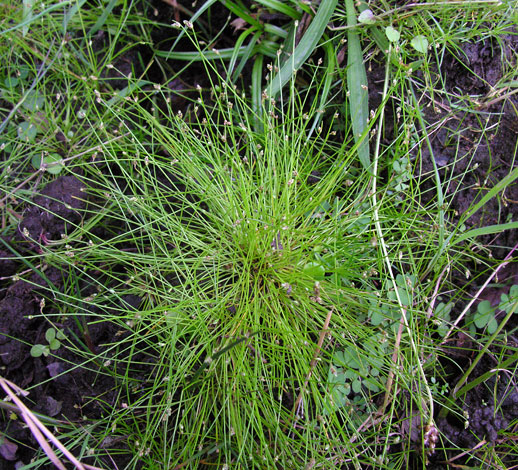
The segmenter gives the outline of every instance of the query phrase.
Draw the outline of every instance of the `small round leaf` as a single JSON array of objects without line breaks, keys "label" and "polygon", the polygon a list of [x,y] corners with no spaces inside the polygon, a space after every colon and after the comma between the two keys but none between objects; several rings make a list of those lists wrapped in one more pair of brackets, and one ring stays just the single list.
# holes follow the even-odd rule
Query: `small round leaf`
[{"label": "small round leaf", "polygon": [[310,262],[305,265],[303,269],[304,273],[315,280],[323,280],[325,277],[325,270],[323,266],[319,263],[314,261],[315,262]]},{"label": "small round leaf", "polygon": [[42,109],[45,103],[45,98],[41,93],[36,90],[32,90],[28,92],[26,99],[23,102],[23,107],[29,111],[34,112],[38,111]]},{"label": "small round leaf", "polygon": [[19,82],[18,78],[9,76],[4,79],[4,83],[5,87],[9,89],[14,88],[18,86]]},{"label": "small round leaf", "polygon": [[485,327],[491,320],[492,319],[494,319],[494,314],[489,311],[484,313],[477,312],[474,317],[474,322],[477,328],[481,329]]},{"label": "small round leaf", "polygon": [[381,324],[385,318],[381,312],[381,311],[376,309],[375,311],[374,309],[369,311],[370,317],[370,321],[373,326],[377,326]]},{"label": "small round leaf", "polygon": [[390,42],[395,42],[399,41],[400,37],[400,33],[392,26],[387,26],[385,29],[385,33]]},{"label": "small round leaf", "polygon": [[477,307],[477,312],[480,314],[484,315],[490,312],[491,312],[492,309],[490,301],[486,300],[484,300],[479,303]]},{"label": "small round leaf", "polygon": [[367,9],[360,13],[360,14],[358,18],[358,21],[363,24],[373,24],[376,22],[376,18],[372,11],[369,9]]},{"label": "small round leaf", "polygon": [[38,169],[45,168],[45,170],[52,174],[58,174],[62,171],[63,167],[62,157],[58,153],[53,153],[48,155],[43,156],[36,154],[33,157],[31,162],[34,168]]},{"label": "small round leaf", "polygon": [[421,53],[426,54],[426,53],[428,49],[428,41],[426,37],[422,35],[418,35],[413,38],[411,42],[412,47],[417,51]]},{"label": "small round leaf", "polygon": [[487,325],[487,331],[489,334],[493,334],[497,329],[498,327],[498,323],[494,316],[489,320],[489,321]]},{"label": "small round leaf", "polygon": [[53,153],[46,156],[43,160],[43,161],[47,166],[46,171],[47,171],[52,174],[58,174],[62,171],[63,167],[62,157],[58,154],[57,153]]},{"label": "small round leaf", "polygon": [[366,387],[366,388],[375,393],[379,391],[380,389],[377,384],[368,380],[367,379],[364,383]]},{"label": "small round leaf", "polygon": [[31,348],[30,353],[32,357],[38,357],[42,356],[47,348],[44,345],[40,344],[36,344]]},{"label": "small round leaf", "polygon": [[54,340],[56,336],[56,332],[54,328],[48,328],[46,332],[45,337],[47,341],[48,342],[50,343]]},{"label": "small round leaf", "polygon": [[27,121],[23,121],[18,127],[17,131],[18,137],[22,140],[26,142],[33,142],[37,134],[37,128],[31,123]]},{"label": "small round leaf", "polygon": [[352,389],[354,393],[359,393],[361,390],[361,386],[362,384],[361,379],[358,378],[352,382]]}]

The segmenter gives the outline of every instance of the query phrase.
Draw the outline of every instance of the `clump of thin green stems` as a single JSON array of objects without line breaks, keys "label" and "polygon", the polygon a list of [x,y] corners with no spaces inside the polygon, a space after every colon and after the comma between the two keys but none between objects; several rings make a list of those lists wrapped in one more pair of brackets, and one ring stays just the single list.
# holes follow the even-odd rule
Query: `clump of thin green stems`
[{"label": "clump of thin green stems", "polygon": [[[353,60],[347,73],[338,69],[331,40],[323,36],[334,2],[323,2],[315,28],[324,39],[325,68],[313,65],[301,92],[296,73],[263,48],[255,51],[271,58],[280,75],[263,73],[262,58],[255,58],[251,90],[238,88],[234,70],[221,74],[226,66],[216,52],[205,52],[189,24],[181,33],[192,39],[211,85],[188,96],[189,104],[181,110],[172,107],[167,82],[159,83],[128,77],[128,86],[116,93],[98,81],[117,58],[114,45],[101,60],[82,38],[65,45],[51,42],[49,30],[63,33],[63,15],[48,15],[48,32],[34,28],[39,59],[54,57],[45,77],[35,83],[41,93],[56,96],[51,80],[66,86],[67,99],[47,104],[43,114],[70,140],[64,169],[82,180],[87,207],[81,224],[70,228],[64,240],[45,245],[27,261],[29,268],[41,271],[49,264],[68,272],[63,290],[47,287],[48,302],[55,305],[47,320],[58,324],[73,315],[79,332],[63,345],[82,358],[76,365],[113,378],[117,392],[113,401],[92,397],[106,410],[103,419],[94,424],[88,454],[100,459],[110,453],[108,443],[122,438],[132,455],[128,468],[200,468],[211,465],[250,468],[336,468],[347,464],[360,468],[403,468],[417,443],[401,430],[417,415],[422,436],[441,397],[430,387],[429,376],[442,373],[435,360],[443,355],[431,318],[437,293],[450,287],[446,265],[457,266],[470,256],[461,244],[482,232],[463,233],[443,220],[448,198],[424,203],[418,177],[410,180],[405,195],[395,188],[390,175],[393,162],[410,153],[424,138],[426,124],[419,112],[420,101],[409,99],[411,87],[441,86],[428,67],[422,84],[401,67],[386,77],[383,101],[366,122],[365,102],[359,115],[352,102],[339,113],[329,112],[327,96],[346,96],[338,79],[363,75]],[[361,372],[361,381],[380,385],[377,393],[364,386],[341,406],[333,401],[330,380],[337,354],[350,348],[362,353],[373,335],[386,347],[379,378]],[[30,153],[48,151],[53,129],[44,129],[34,144],[19,142],[12,128],[7,137],[16,147],[2,169],[14,166],[19,174],[27,171]],[[398,124],[403,131],[390,145],[382,146],[378,117],[381,121],[390,96],[400,104]],[[387,322],[373,327],[369,316],[374,305],[401,309],[404,328]],[[117,325],[115,336],[92,350],[84,340],[95,322]],[[400,293],[396,288],[397,303],[388,301],[397,272],[419,280],[407,293],[413,301],[403,309]],[[126,20],[109,15],[102,18],[116,38],[127,24],[145,30],[145,23],[127,10]],[[100,23],[92,13],[69,16],[68,29],[84,29],[85,39]],[[25,188],[37,177],[5,186],[23,202],[29,202],[33,194]],[[316,44],[307,37],[293,53],[298,69]],[[378,130],[374,171],[369,167],[367,137]],[[348,33],[360,55],[363,49],[351,22]],[[29,41],[16,29],[16,45],[29,50]],[[455,32],[443,32],[450,47],[457,49]],[[243,71],[241,50],[228,56]],[[40,186],[49,180],[42,170],[37,175]],[[140,298],[138,307],[130,306],[129,296]],[[426,32],[426,20],[415,27]],[[35,77],[39,67],[28,62]],[[436,178],[436,194],[444,183]],[[263,26],[253,21],[254,34]],[[85,45],[84,55],[73,55]],[[69,433],[71,446],[78,440]]]}]

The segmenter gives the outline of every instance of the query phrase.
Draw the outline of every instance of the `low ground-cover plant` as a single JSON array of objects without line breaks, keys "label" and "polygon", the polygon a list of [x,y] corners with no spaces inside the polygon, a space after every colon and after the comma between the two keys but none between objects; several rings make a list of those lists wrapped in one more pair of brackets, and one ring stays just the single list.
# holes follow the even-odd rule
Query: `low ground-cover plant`
[{"label": "low ground-cover plant", "polygon": [[509,294],[501,294],[501,299],[499,303],[496,307],[492,306],[490,301],[486,300],[481,301],[477,306],[476,312],[467,316],[467,321],[472,321],[474,326],[479,329],[483,329],[487,327],[487,333],[492,334],[497,330],[498,322],[495,315],[499,311],[509,314],[512,307],[518,296],[518,285],[513,285],[510,289]]},{"label": "low ground-cover plant", "polygon": [[[309,140],[306,131],[312,120],[301,116],[293,93],[285,110],[265,100],[262,133],[253,131],[255,118],[241,94],[222,82],[214,105],[196,101],[200,118],[193,129],[171,109],[156,117],[139,108],[143,120],[127,126],[137,145],[130,159],[115,161],[117,172],[128,176],[129,187],[120,187],[117,180],[104,176],[101,192],[124,206],[126,230],[124,236],[136,251],[125,259],[113,249],[116,239],[82,254],[84,263],[102,257],[107,264],[117,263],[129,278],[113,288],[116,296],[135,294],[145,297],[138,318],[132,319],[133,339],[148,337],[163,372],[171,370],[165,382],[158,381],[153,395],[161,396],[156,413],[161,427],[139,439],[143,446],[168,446],[168,459],[193,465],[202,457],[196,449],[220,448],[214,461],[229,464],[234,460],[250,467],[305,464],[296,440],[323,440],[326,435],[316,419],[325,412],[327,366],[327,353],[310,369],[318,338],[331,314],[329,333],[341,346],[356,345],[355,337],[367,337],[368,331],[354,316],[365,307],[350,286],[352,282],[362,283],[362,273],[372,271],[377,262],[375,250],[367,257],[361,249],[370,239],[369,229],[358,231],[354,226],[360,215],[354,211],[366,189],[368,178],[358,173],[356,156],[332,141],[328,130]],[[158,150],[152,153],[143,144],[154,134]],[[95,305],[106,304],[106,293],[96,296]],[[334,207],[322,212],[323,202],[334,200]],[[319,184],[311,182],[315,174],[319,174]],[[312,458],[319,460],[325,457],[316,452]],[[109,202],[107,217],[115,207]],[[114,151],[108,147],[104,152],[107,157]],[[331,345],[325,340],[323,347],[327,351]],[[165,425],[169,433],[157,432]],[[148,458],[157,459],[153,449]]]},{"label": "low ground-cover plant", "polygon": [[47,356],[53,351],[58,350],[61,346],[61,341],[67,338],[64,333],[60,328],[57,332],[54,328],[48,328],[45,334],[45,338],[48,344],[36,344],[31,348],[30,353],[33,357]]}]

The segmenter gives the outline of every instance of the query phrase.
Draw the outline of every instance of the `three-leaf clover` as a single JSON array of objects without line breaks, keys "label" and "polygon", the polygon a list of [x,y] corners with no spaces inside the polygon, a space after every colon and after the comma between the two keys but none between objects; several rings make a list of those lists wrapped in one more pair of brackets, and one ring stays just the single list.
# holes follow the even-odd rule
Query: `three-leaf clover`
[{"label": "three-leaf clover", "polygon": [[[513,285],[510,289],[509,294],[501,294],[501,300],[499,304],[499,308],[509,314],[515,302],[518,301],[518,285]],[[518,309],[515,309],[515,313],[518,313]]]},{"label": "three-leaf clover", "polygon": [[64,166],[63,164],[62,157],[56,153],[52,153],[44,156],[35,155],[32,159],[32,164],[34,168],[39,169],[43,167],[48,173],[55,174],[59,174],[62,170]]},{"label": "three-leaf clover", "polygon": [[474,316],[474,322],[477,328],[482,329],[487,326],[487,330],[490,335],[495,332],[498,326],[498,324],[495,318],[495,313],[494,309],[491,304],[488,300],[484,300],[478,304],[477,311]]},{"label": "three-leaf clover", "polygon": [[49,328],[45,333],[45,337],[48,343],[47,345],[39,344],[35,344],[31,349],[30,353],[32,357],[38,357],[43,356],[47,357],[50,353],[50,351],[58,350],[61,345],[61,341],[65,339],[66,337],[62,329],[57,330],[53,328]]}]

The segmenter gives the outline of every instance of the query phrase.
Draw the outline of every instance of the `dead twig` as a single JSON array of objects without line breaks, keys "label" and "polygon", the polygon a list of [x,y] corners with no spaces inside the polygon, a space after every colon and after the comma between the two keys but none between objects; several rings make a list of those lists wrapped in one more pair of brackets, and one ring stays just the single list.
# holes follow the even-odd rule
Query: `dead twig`
[{"label": "dead twig", "polygon": [[301,404],[304,393],[311,377],[314,369],[318,361],[323,342],[328,331],[329,324],[333,313],[333,307],[328,312],[322,329],[320,333],[319,339],[314,354],[313,358],[310,364],[310,368],[304,383],[296,400],[294,405],[292,415],[298,417],[298,411]]},{"label": "dead twig", "polygon": [[76,459],[73,455],[48,429],[35,415],[31,410],[27,408],[17,395],[21,395],[26,396],[28,393],[13,383],[0,376],[0,385],[17,407],[19,413],[29,428],[41,447],[52,462],[59,470],[67,470],[65,466],[48,443],[47,439],[65,455],[70,462],[74,465],[77,470],[104,470],[97,467],[83,464]]},{"label": "dead twig", "polygon": [[501,269],[509,263],[513,253],[518,247],[517,243],[512,249],[505,258],[503,263],[499,265],[491,275],[485,282],[477,292],[461,313],[457,318],[443,339],[442,344],[444,344],[454,330],[462,319],[470,309],[474,302],[476,302],[480,296],[487,286],[491,282]]},{"label": "dead twig", "polygon": [[442,278],[445,273],[445,272],[449,270],[449,265],[447,265],[440,274],[436,283],[427,312],[427,317],[430,318],[433,316],[434,312],[434,308],[437,297],[439,294],[439,289],[441,284]]}]

